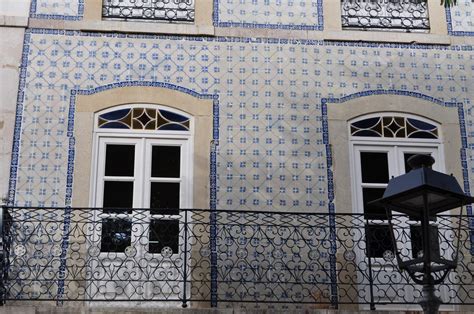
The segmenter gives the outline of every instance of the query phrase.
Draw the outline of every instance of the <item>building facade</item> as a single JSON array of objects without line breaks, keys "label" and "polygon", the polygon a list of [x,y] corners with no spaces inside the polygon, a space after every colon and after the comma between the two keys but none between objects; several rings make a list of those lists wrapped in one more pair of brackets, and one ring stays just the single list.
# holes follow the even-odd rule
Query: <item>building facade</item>
[{"label": "building facade", "polygon": [[[2,111],[1,193],[13,219],[6,299],[85,300],[129,300],[138,304],[172,304],[182,302],[194,306],[253,304],[260,301],[338,306],[368,306],[380,302],[379,308],[403,308],[400,303],[415,303],[418,289],[397,272],[396,279],[381,279],[394,271],[386,219],[366,202],[380,197],[390,177],[408,172],[406,159],[416,153],[429,153],[436,159],[435,168],[454,175],[469,194],[473,176],[474,2],[459,0],[457,5],[447,10],[436,1],[369,1],[303,0],[299,1],[203,0],[192,1],[27,0],[1,3]],[[473,302],[471,249],[472,222],[466,217],[461,268],[439,292],[455,310]],[[130,275],[130,268],[142,267],[140,260],[162,275]],[[417,254],[416,225],[408,225],[410,250]],[[357,215],[355,226],[343,228],[350,218],[330,219],[336,214]],[[374,268],[378,275],[368,280],[365,267]],[[121,285],[109,269],[123,272]],[[258,275],[259,265],[267,265],[263,275]],[[270,229],[258,229],[269,219]],[[33,271],[46,268],[49,275]],[[132,255],[132,266],[123,266]],[[183,213],[180,209],[201,209]]]}]

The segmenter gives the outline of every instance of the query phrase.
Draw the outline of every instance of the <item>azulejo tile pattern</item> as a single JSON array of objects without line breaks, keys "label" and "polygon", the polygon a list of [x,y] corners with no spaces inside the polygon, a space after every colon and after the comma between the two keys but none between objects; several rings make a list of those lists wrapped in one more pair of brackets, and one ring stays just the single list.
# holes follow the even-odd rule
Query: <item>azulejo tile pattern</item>
[{"label": "azulejo tile pattern", "polygon": [[[214,0],[214,25],[220,27],[237,27],[260,28],[287,29],[318,30],[323,30],[323,13],[322,6],[324,0],[308,0],[294,1],[278,0],[274,1],[262,0]],[[81,20],[84,12],[84,0],[32,0],[30,15],[35,18],[71,20]],[[457,5],[447,11],[448,28],[452,35],[470,36],[474,35],[473,13],[474,5],[471,0],[460,0]]]},{"label": "azulejo tile pattern", "polygon": [[474,2],[471,0],[459,0],[456,5],[448,10],[448,27],[451,34],[456,35],[474,36]]},{"label": "azulejo tile pattern", "polygon": [[264,28],[293,29],[322,30],[322,0],[306,0],[308,1],[298,0],[294,1],[280,0],[271,1],[265,0],[215,0],[215,6],[214,17],[216,26],[225,27],[237,27]]},{"label": "azulejo tile pattern", "polygon": [[54,19],[69,20],[79,20],[82,18],[84,9],[84,0],[32,0],[31,5],[30,16],[34,18]]},{"label": "azulejo tile pattern", "polygon": [[470,174],[474,172],[474,132],[472,116],[473,56],[471,46],[440,47],[366,44],[332,44],[316,41],[299,41],[234,38],[180,38],[176,37],[100,34],[43,30],[33,30],[31,34],[27,34],[22,86],[19,102],[17,153],[13,159],[11,194],[18,206],[64,206],[70,166],[67,159],[74,155],[74,130],[69,130],[72,143],[68,142],[68,120],[73,90],[96,90],[113,85],[117,87],[135,82],[142,84],[168,84],[200,94],[216,95],[219,99],[218,105],[219,145],[214,147],[216,154],[216,207],[232,209],[259,209],[328,212],[328,172],[321,109],[322,98],[338,98],[360,92],[376,90],[394,90],[424,94],[443,102],[462,102],[466,123],[466,144],[465,161]]}]

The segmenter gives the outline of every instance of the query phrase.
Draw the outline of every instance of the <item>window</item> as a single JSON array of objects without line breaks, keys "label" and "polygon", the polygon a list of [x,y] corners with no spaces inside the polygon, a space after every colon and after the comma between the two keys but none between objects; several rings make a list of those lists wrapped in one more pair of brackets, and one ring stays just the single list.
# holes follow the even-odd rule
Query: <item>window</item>
[{"label": "window", "polygon": [[[167,280],[176,283],[173,289],[155,278],[155,286],[159,285],[163,294],[170,297],[176,297],[177,290],[182,291],[182,277],[177,268],[172,266],[185,258],[184,246],[187,241],[183,224],[185,219],[191,220],[181,208],[192,208],[192,187],[193,170],[192,165],[193,119],[182,112],[156,105],[137,104],[115,107],[95,114],[95,123],[93,160],[95,159],[92,194],[93,211],[95,216],[94,223],[89,229],[93,231],[91,245],[98,246],[98,253],[91,261],[91,268],[97,276],[90,282],[91,293],[99,298],[106,298],[122,290],[129,295],[136,293],[132,288],[140,286],[140,279],[148,276],[147,269],[135,269],[130,283],[119,288],[115,282],[119,278],[128,278],[123,274],[119,275],[109,272],[110,266],[124,271],[123,264],[129,259],[143,263],[159,272],[167,272]],[[145,289],[145,294],[151,292]],[[138,292],[137,297],[143,297]]]},{"label": "window", "polygon": [[386,143],[388,142],[367,143],[363,141],[352,141],[354,162],[354,168],[355,176],[353,180],[354,184],[355,206],[354,211],[357,213],[363,213],[366,222],[365,231],[366,233],[367,257],[376,258],[383,258],[387,251],[393,251],[393,244],[390,236],[385,209],[368,203],[382,197],[389,180],[393,177],[401,175],[411,170],[407,162],[410,157],[416,154],[429,154],[433,156],[436,161],[435,165],[443,162],[439,158],[439,147],[438,143],[418,143],[400,142]]},{"label": "window", "polygon": [[[210,203],[211,142],[213,138],[213,112],[215,105],[212,95],[196,95],[164,87],[135,85],[101,90],[97,92],[77,95],[75,106],[75,151],[73,196],[72,203],[73,207],[94,207],[94,223],[87,229],[90,233],[90,249],[89,270],[94,274],[87,283],[88,293],[98,300],[114,299],[139,300],[154,295],[153,289],[158,289],[167,300],[177,299],[177,295],[190,287],[183,284],[183,275],[177,265],[184,261],[184,219],[193,220],[177,208],[208,208]],[[143,278],[150,278],[150,268],[156,277],[147,284],[143,284]]]},{"label": "window", "polygon": [[341,0],[341,9],[342,29],[394,31],[417,32],[427,32],[430,28],[427,0]]},{"label": "window", "polygon": [[88,30],[147,33],[182,34],[185,35],[214,35],[214,27],[212,17],[214,4],[214,0],[101,0],[83,0],[84,14],[82,20],[78,22],[74,21],[68,22],[68,27],[74,29],[87,27]]},{"label": "window", "polygon": [[[430,154],[436,161],[434,168],[442,171],[443,161],[440,154],[441,144],[439,140],[439,129],[433,122],[417,117],[394,114],[378,114],[364,117],[351,122],[349,128],[353,158],[353,189],[355,212],[363,213],[365,221],[366,253],[368,258],[383,258],[385,254],[393,250],[393,245],[386,219],[385,208],[369,204],[370,202],[382,197],[390,178],[404,174],[411,170],[407,162],[410,157],[416,154]],[[412,237],[418,232],[415,225],[412,229]],[[408,245],[419,246],[417,241]],[[412,247],[412,251],[416,251],[416,247]]]},{"label": "window", "polygon": [[178,22],[194,22],[194,0],[175,0],[171,1],[165,0],[103,0],[103,8],[102,17],[108,19],[132,20],[153,21]]},{"label": "window", "polygon": [[436,1],[426,0],[342,0],[338,1],[323,1],[324,25],[323,38],[327,40],[409,43],[414,42],[432,44],[450,44],[450,39],[448,34],[445,8]]},{"label": "window", "polygon": [[[355,262],[350,261],[344,257],[340,257],[341,265],[354,263],[354,271],[351,275],[361,284],[358,288],[361,299],[373,292],[375,302],[387,302],[387,306],[379,307],[392,310],[411,309],[393,304],[403,302],[403,298],[417,296],[413,286],[402,284],[405,280],[395,269],[396,265],[387,231],[387,223],[384,210],[363,205],[381,194],[386,185],[387,178],[404,173],[409,170],[404,161],[413,153],[431,153],[436,160],[434,169],[447,173],[453,173],[459,181],[462,177],[462,167],[458,153],[462,147],[458,108],[427,100],[416,94],[411,95],[401,95],[396,93],[372,91],[366,94],[352,95],[339,99],[331,99],[326,102],[327,122],[328,163],[333,176],[333,194],[332,205],[336,213],[347,214],[357,213],[360,218],[353,221],[355,230],[351,235],[354,240]],[[408,240],[404,249],[413,254],[419,254],[419,243],[416,236],[418,223],[406,220],[400,229]],[[376,167],[381,170],[373,171]]]},{"label": "window", "polygon": [[[102,216],[101,252],[124,252],[132,244],[137,248],[138,244],[130,239],[138,239],[143,248],[138,248],[138,254],[167,252],[173,254],[179,254],[179,220],[181,216],[178,209],[192,207],[191,134],[191,119],[183,114],[158,107],[146,107],[135,105],[111,110],[98,114],[96,120],[96,139],[97,147],[96,182],[94,194],[94,207],[103,208]],[[136,217],[140,217],[138,222],[139,226],[134,226]],[[149,207],[150,211],[142,211]]]}]

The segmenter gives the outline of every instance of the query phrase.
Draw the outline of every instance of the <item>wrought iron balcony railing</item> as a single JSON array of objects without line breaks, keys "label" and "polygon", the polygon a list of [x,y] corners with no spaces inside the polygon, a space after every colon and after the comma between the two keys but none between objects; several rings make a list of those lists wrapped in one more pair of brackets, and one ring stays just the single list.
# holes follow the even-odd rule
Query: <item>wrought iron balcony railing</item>
[{"label": "wrought iron balcony railing", "polygon": [[427,4],[427,0],[341,0],[342,18],[342,25],[343,29],[381,30],[395,31],[416,32],[428,32],[430,28]]},{"label": "wrought iron balcony railing", "polygon": [[[40,208],[2,207],[2,256],[1,297],[3,302],[38,301],[92,301],[96,303],[118,301],[153,306],[167,302],[171,306],[195,306],[194,304],[221,306],[238,303],[252,305],[283,303],[323,307],[342,307],[346,304],[367,304],[373,308],[388,304],[416,304],[421,288],[398,270],[385,233],[386,223],[382,220],[368,220],[362,215],[194,210],[174,210],[78,208]],[[462,242],[461,255],[458,268],[438,287],[443,301],[452,304],[474,304],[474,261],[471,254],[472,216],[462,218],[461,234],[457,234],[454,217],[444,216],[436,220],[440,231],[439,252],[445,256],[453,252],[453,237],[460,235]],[[405,217],[395,217],[398,237],[405,239],[407,246],[404,254],[418,254],[419,245],[416,235],[416,223]]]},{"label": "wrought iron balcony railing", "polygon": [[194,22],[194,12],[195,0],[103,0],[103,10],[102,17],[111,19],[132,20],[160,21],[167,22]]}]

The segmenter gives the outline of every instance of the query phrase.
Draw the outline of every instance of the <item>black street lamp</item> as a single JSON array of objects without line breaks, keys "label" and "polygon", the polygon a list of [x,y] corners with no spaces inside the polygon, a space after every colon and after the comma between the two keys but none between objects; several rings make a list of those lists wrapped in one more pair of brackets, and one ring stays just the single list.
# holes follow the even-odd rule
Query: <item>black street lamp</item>
[{"label": "black street lamp", "polygon": [[[415,155],[408,159],[408,164],[413,168],[410,172],[390,180],[382,198],[373,202],[386,208],[392,239],[399,268],[406,271],[415,283],[423,286],[422,297],[418,300],[425,313],[438,313],[441,302],[440,298],[435,295],[434,286],[443,282],[450,271],[456,268],[459,250],[462,207],[474,202],[474,198],[465,194],[454,177],[431,169],[435,159],[428,155]],[[407,215],[409,221],[420,223],[421,251],[410,254],[402,254],[398,248],[397,241],[392,220],[392,211]],[[436,215],[454,208],[461,208],[460,212],[458,229],[452,239],[457,241],[450,258],[446,256],[441,256],[438,237],[439,230],[436,225]],[[401,247],[406,243],[398,243]]]}]

